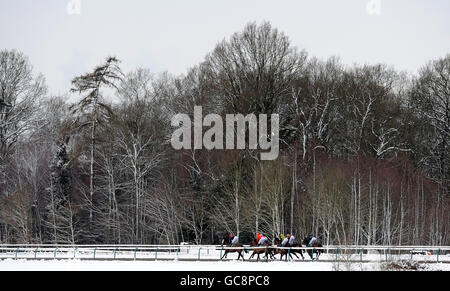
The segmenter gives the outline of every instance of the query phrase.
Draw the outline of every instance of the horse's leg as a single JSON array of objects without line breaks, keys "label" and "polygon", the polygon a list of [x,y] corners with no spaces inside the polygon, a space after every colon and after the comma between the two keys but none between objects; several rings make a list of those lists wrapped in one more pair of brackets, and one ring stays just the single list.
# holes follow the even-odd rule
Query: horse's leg
[{"label": "horse's leg", "polygon": [[305,259],[303,255],[304,250],[302,248],[300,251],[300,254],[303,260]]},{"label": "horse's leg", "polygon": [[227,253],[227,249],[224,254],[221,258],[222,261],[225,256],[226,258]]},{"label": "horse's leg", "polygon": [[316,260],[318,260],[322,252],[321,250],[317,250],[317,255]]},{"label": "horse's leg", "polygon": [[240,251],[239,249],[238,254],[239,252],[238,261],[241,256],[243,261],[244,259],[244,257],[241,249]]}]

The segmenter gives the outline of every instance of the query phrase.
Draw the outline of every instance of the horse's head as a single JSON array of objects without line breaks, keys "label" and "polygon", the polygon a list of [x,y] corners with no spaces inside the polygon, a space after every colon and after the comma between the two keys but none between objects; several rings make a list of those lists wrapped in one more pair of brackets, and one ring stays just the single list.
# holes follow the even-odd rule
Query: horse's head
[{"label": "horse's head", "polygon": [[280,245],[281,244],[281,240],[280,239],[276,237],[275,239],[274,237],[274,244],[276,245]]},{"label": "horse's head", "polygon": [[307,237],[305,237],[303,241],[304,246],[305,245],[308,245],[309,241]]},{"label": "horse's head", "polygon": [[251,244],[251,246],[256,246],[257,244],[256,239],[252,239]]},{"label": "horse's head", "polygon": [[227,244],[231,243],[230,242],[230,237],[227,235],[226,234],[223,238],[222,243],[222,245]]}]

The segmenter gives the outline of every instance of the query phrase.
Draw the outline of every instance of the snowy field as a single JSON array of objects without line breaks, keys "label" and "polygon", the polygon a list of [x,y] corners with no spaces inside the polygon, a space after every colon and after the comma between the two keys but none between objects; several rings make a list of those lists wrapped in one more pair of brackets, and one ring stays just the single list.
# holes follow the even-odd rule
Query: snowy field
[{"label": "snowy field", "polygon": [[[376,271],[381,270],[381,263],[352,263],[352,264],[324,262],[281,262],[277,261],[265,262],[244,262],[240,261],[210,262],[160,261],[103,261],[81,260],[77,259],[69,260],[21,260],[8,259],[4,260],[0,260],[0,271],[333,271],[337,270],[372,271]],[[450,264],[444,264],[430,263],[426,265],[425,270],[434,271],[450,271]]]},{"label": "snowy field", "polygon": [[8,246],[0,247],[0,271],[17,270],[71,270],[82,271],[86,270],[163,271],[296,271],[369,270],[385,270],[390,263],[411,264],[423,270],[440,271],[438,270],[450,271],[450,253],[449,248],[428,251],[423,248],[414,247],[408,248],[380,247],[363,249],[350,247],[328,247],[318,260],[312,261],[306,253],[304,260],[295,258],[291,261],[279,261],[279,255],[276,255],[275,260],[265,261],[261,254],[261,261],[257,262],[255,257],[250,261],[248,261],[253,250],[247,249],[244,262],[236,260],[238,253],[229,253],[227,259],[221,261],[224,250],[217,246],[78,246],[74,247],[37,245],[35,246]]},{"label": "snowy field", "polygon": [[[0,260],[4,259],[57,260],[69,260],[73,259],[88,260],[109,260],[113,261],[118,260],[141,260],[150,261],[154,260],[183,261],[217,261],[221,259],[224,254],[224,250],[218,246],[192,246],[100,246],[96,247],[92,246],[79,246],[75,247],[59,246],[34,246],[18,247],[14,246],[0,247]],[[437,261],[444,263],[450,263],[450,248],[446,247],[439,250],[427,250],[423,247],[419,248],[415,247],[406,247],[402,248],[388,247],[365,248],[343,247],[330,247],[324,248],[324,252],[320,257],[320,261],[325,262],[334,262],[338,261],[343,262],[385,262],[397,260],[413,260],[419,262],[435,263]],[[253,251],[250,247],[246,247],[246,253],[242,252],[246,260],[249,260]],[[293,257],[296,262],[304,262],[311,261],[310,257],[304,252],[304,259]],[[238,253],[229,253],[225,260],[234,260],[238,258]],[[261,253],[261,260],[263,260],[264,253]],[[279,260],[279,255],[276,255],[276,259]],[[256,256],[251,260],[256,261]]]},{"label": "snowy field", "polygon": [[332,263],[323,263],[319,262],[315,263],[267,262],[243,262],[239,261],[211,262],[159,261],[106,261],[64,260],[53,260],[49,261],[17,260],[8,259],[0,262],[0,271],[11,270],[70,270],[85,271],[104,270],[143,271],[275,271],[295,271],[318,270],[332,270]]}]

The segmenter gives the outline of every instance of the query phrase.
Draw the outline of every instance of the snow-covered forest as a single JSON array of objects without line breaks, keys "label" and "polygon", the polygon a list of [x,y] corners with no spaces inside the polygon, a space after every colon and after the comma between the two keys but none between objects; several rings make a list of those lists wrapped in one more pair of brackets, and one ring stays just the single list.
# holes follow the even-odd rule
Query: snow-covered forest
[{"label": "snow-covered forest", "polygon": [[[287,35],[266,23],[250,23],[240,32],[221,42],[196,66],[182,77],[166,73],[154,74],[149,68],[137,68],[129,73],[121,70],[120,56],[108,57],[95,68],[85,68],[86,74],[72,77],[72,93],[80,102],[69,102],[69,95],[55,96],[47,90],[44,76],[28,61],[27,56],[17,50],[0,50],[0,243],[104,244],[177,244],[184,242],[203,244],[217,243],[222,236],[232,231],[245,244],[259,231],[272,238],[281,233],[293,233],[299,238],[312,232],[325,244],[388,245],[449,245],[450,119],[450,55],[428,62],[414,76],[382,64],[344,66],[338,57],[319,59],[292,45]],[[172,116],[178,113],[192,114],[195,105],[203,106],[204,114],[263,113],[280,115],[280,156],[275,161],[261,161],[257,150],[175,150],[170,146]]]}]

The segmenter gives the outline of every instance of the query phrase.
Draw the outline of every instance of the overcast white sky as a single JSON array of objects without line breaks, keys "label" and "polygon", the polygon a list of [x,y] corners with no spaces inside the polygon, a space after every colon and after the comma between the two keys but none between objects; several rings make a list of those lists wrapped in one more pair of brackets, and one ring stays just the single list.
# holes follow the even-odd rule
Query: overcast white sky
[{"label": "overcast white sky", "polygon": [[[290,0],[160,0],[81,0],[81,14],[67,14],[67,5],[71,0],[0,0],[0,49],[18,49],[28,56],[36,71],[45,74],[51,94],[59,94],[68,91],[71,79],[78,74],[86,72],[103,61],[106,56],[115,55],[122,60],[122,68],[126,71],[139,67],[147,67],[153,72],[169,71],[174,74],[184,74],[188,68],[201,62],[206,54],[212,50],[217,42],[237,31],[241,31],[247,22],[267,20],[290,37],[293,44],[300,49],[306,49],[310,55],[325,58],[334,55],[339,55],[345,64],[383,62],[396,68],[414,73],[427,61],[441,57],[450,52],[450,0],[318,0],[312,1]],[[366,8],[369,1],[381,1],[381,14],[370,14]]]}]

